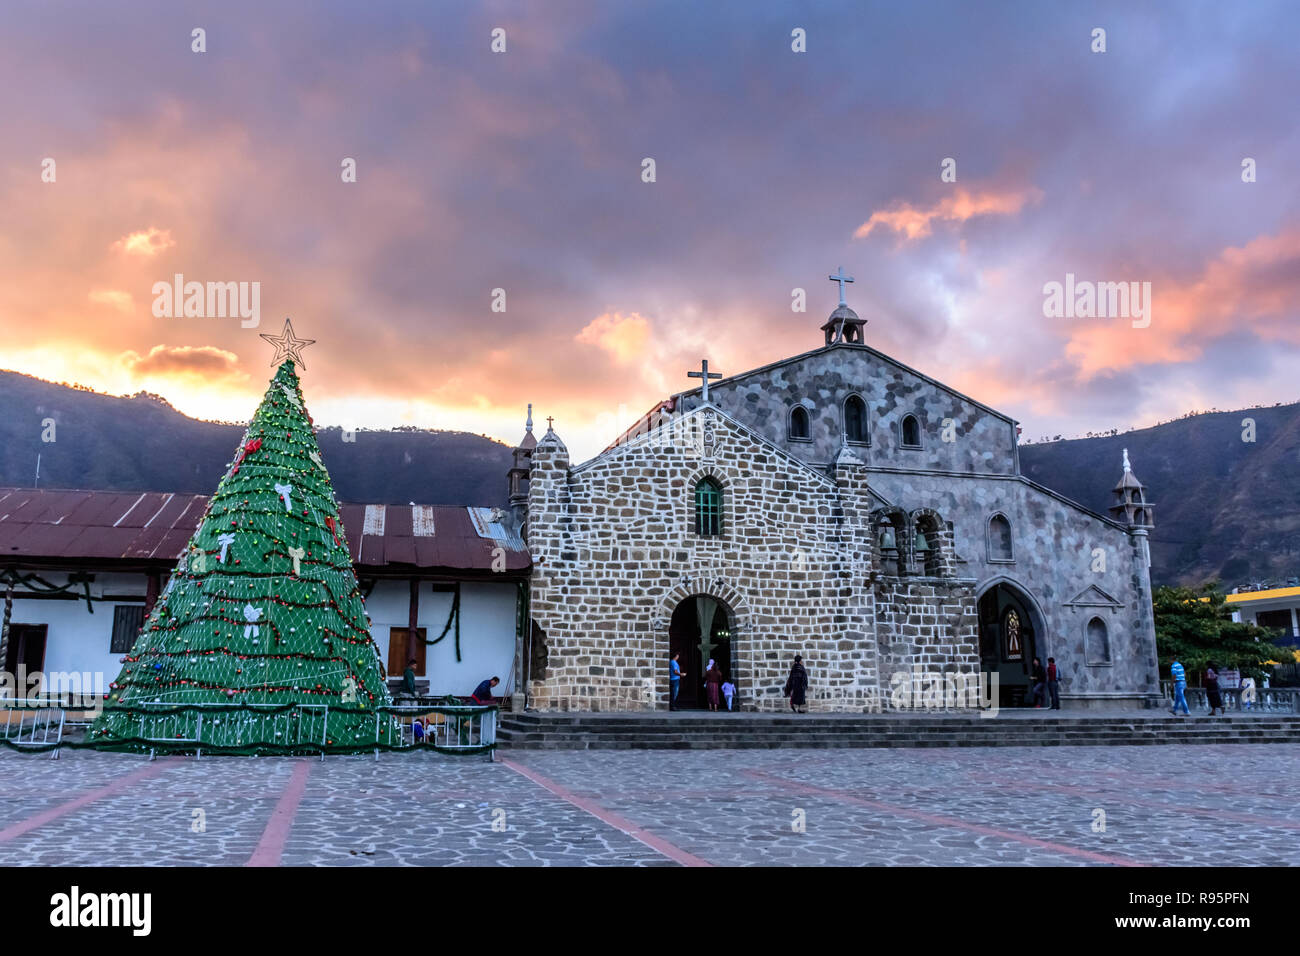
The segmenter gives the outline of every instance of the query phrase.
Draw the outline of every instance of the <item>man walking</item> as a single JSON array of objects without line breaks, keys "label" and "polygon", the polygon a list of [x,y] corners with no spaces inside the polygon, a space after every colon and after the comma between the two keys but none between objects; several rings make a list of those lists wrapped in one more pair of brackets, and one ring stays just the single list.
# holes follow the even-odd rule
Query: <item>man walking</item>
[{"label": "man walking", "polygon": [[1184,715],[1191,715],[1185,698],[1186,678],[1184,667],[1175,655],[1171,667],[1171,677],[1173,681],[1174,693],[1174,704],[1172,714],[1178,715],[1180,705]]}]

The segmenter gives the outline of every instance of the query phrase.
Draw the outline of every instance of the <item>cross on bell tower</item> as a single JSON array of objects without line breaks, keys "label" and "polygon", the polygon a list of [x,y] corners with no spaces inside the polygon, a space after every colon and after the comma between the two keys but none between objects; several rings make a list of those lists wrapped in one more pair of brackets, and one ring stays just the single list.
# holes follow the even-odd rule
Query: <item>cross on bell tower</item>
[{"label": "cross on bell tower", "polygon": [[839,306],[846,306],[845,291],[844,287],[846,283],[851,283],[855,281],[853,277],[844,275],[842,266],[839,266],[836,274],[828,276],[831,281],[839,283]]},{"label": "cross on bell tower", "polygon": [[821,328],[825,335],[825,342],[827,346],[838,344],[864,344],[864,328],[866,321],[860,318],[854,310],[847,305],[845,294],[845,284],[855,282],[854,278],[845,274],[841,265],[836,273],[828,276],[829,280],[839,284],[839,304],[831,314],[828,320]]}]

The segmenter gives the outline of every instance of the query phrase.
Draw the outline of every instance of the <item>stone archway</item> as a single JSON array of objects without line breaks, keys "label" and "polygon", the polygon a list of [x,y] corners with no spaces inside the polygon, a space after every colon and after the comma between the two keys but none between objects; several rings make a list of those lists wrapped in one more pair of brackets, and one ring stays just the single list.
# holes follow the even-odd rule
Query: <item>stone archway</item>
[{"label": "stone archway", "polygon": [[[683,576],[683,581],[666,595],[661,606],[664,626],[663,647],[664,659],[669,660],[674,652],[680,653],[680,666],[686,675],[682,681],[678,702],[682,710],[705,706],[703,675],[708,656],[712,656],[724,674],[736,685],[738,702],[751,697],[750,675],[753,671],[747,656],[750,613],[747,603],[736,590],[716,579]],[[670,697],[670,687],[665,682],[663,699],[665,707]],[[706,635],[703,625],[706,621],[709,626]]]},{"label": "stone archway", "polygon": [[1000,707],[1019,706],[1030,701],[1032,687],[1032,662],[1035,656],[1046,662],[1048,635],[1044,615],[1029,590],[1020,583],[1006,576],[1001,576],[981,584],[978,593],[980,667],[982,671],[998,674],[999,686],[998,697]]}]

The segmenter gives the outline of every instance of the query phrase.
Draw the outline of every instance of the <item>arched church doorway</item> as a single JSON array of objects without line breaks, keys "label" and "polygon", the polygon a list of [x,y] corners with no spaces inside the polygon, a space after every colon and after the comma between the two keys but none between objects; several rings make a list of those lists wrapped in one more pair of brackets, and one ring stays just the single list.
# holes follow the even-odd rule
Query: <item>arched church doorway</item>
[{"label": "arched church doorway", "polygon": [[[707,707],[704,678],[709,659],[713,659],[725,677],[734,680],[732,668],[731,615],[725,604],[706,595],[693,595],[682,600],[673,611],[669,629],[669,654],[680,654],[679,663],[684,674],[676,704],[679,709],[698,709]],[[721,701],[719,709],[725,708],[725,701]]]},{"label": "arched church doorway", "polygon": [[979,624],[981,671],[999,674],[999,707],[1016,707],[1032,702],[1032,663],[1035,656],[1042,657],[1043,635],[1036,609],[1026,594],[1018,588],[1005,582],[1000,582],[987,589],[979,599]]}]

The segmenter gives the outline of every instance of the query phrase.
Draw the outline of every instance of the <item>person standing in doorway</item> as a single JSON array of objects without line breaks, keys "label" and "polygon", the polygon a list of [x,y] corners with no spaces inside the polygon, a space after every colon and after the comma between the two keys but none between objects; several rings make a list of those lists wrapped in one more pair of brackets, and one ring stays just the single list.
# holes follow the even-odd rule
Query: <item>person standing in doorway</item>
[{"label": "person standing in doorway", "polygon": [[796,655],[782,693],[789,697],[791,709],[796,713],[804,712],[806,708],[806,694],[808,683],[808,676],[803,664],[801,655]]},{"label": "person standing in doorway", "polygon": [[736,690],[733,680],[728,679],[721,685],[721,689],[726,705],[728,713],[733,710],[733,700]]},{"label": "person standing in doorway", "polygon": [[417,695],[416,672],[417,659],[413,657],[409,659],[403,675],[403,692],[413,698]]},{"label": "person standing in doorway", "polygon": [[676,710],[676,703],[680,690],[682,678],[685,676],[679,664],[680,653],[672,653],[670,660],[670,710]]},{"label": "person standing in doorway", "polygon": [[1041,709],[1046,685],[1046,673],[1039,658],[1034,657],[1032,667],[1032,688],[1031,693],[1034,707]]},{"label": "person standing in doorway", "polygon": [[1049,657],[1047,671],[1047,685],[1049,690],[1052,710],[1060,710],[1059,684],[1060,680],[1060,672],[1054,657]]},{"label": "person standing in doorway", "polygon": [[1180,706],[1184,715],[1190,715],[1185,695],[1186,687],[1186,676],[1184,667],[1175,655],[1171,665],[1171,676],[1173,683],[1174,703],[1172,713],[1178,715]]},{"label": "person standing in doorway", "polygon": [[705,677],[708,705],[709,710],[714,712],[718,711],[720,700],[720,687],[724,679],[723,675],[713,659],[710,659]]}]

